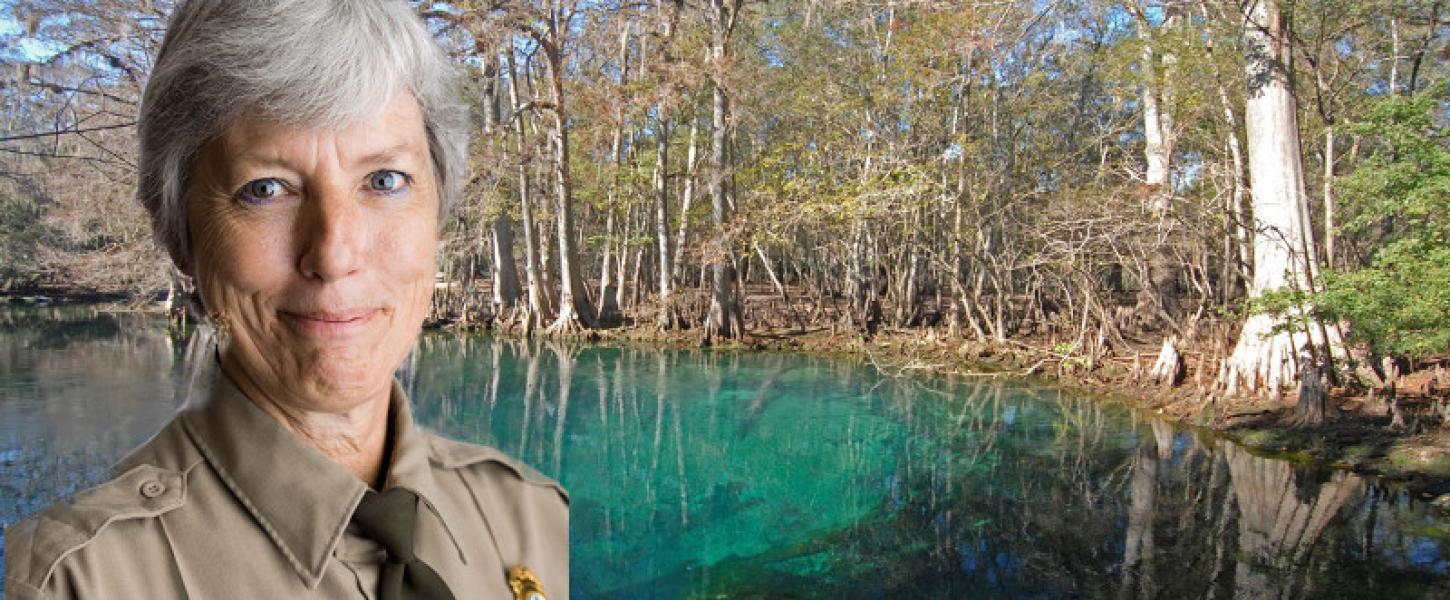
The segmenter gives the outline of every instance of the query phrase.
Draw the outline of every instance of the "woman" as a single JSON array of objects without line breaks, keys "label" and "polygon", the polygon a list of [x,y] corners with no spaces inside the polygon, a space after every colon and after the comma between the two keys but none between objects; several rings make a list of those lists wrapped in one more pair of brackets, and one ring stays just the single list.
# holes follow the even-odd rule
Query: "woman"
[{"label": "woman", "polygon": [[448,441],[417,429],[394,374],[419,334],[433,286],[439,225],[465,180],[466,120],[447,58],[403,0],[189,0],[176,8],[141,106],[139,198],[149,212],[156,235],[180,269],[195,279],[202,301],[218,328],[218,364],[206,386],[158,435],[119,464],[119,476],[12,528],[6,535],[5,593],[10,598],[519,598],[567,597],[567,500],[561,488],[487,448]]}]

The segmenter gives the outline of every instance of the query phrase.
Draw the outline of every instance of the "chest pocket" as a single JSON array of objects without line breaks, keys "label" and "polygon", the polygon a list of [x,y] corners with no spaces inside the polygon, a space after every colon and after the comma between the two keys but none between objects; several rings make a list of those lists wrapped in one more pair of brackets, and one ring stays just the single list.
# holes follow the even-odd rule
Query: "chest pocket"
[{"label": "chest pocket", "polygon": [[476,477],[463,477],[482,516],[493,546],[502,564],[479,566],[486,569],[498,569],[498,576],[509,586],[508,597],[530,600],[558,599],[567,596],[567,510],[561,491],[551,483],[537,483],[526,480],[517,471],[497,462],[485,462],[469,468]]}]

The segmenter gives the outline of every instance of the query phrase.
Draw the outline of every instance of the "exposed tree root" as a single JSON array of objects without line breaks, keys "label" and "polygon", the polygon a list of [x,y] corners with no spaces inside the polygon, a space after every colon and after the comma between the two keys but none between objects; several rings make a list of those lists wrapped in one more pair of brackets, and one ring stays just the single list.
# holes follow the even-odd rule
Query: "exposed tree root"
[{"label": "exposed tree root", "polygon": [[1178,339],[1176,335],[1165,339],[1157,359],[1149,375],[1150,380],[1155,384],[1168,387],[1175,387],[1181,383],[1187,372],[1187,368],[1177,347]]},{"label": "exposed tree root", "polygon": [[545,335],[553,337],[581,336],[588,330],[592,328],[593,323],[587,320],[583,314],[570,303],[563,303],[560,307],[559,315],[544,331]]},{"label": "exposed tree root", "polygon": [[676,301],[674,295],[668,295],[659,302],[659,310],[655,320],[655,327],[661,331],[683,330],[689,328],[689,322],[684,318],[679,305]]},{"label": "exposed tree root", "polygon": [[[1223,365],[1218,382],[1228,396],[1260,393],[1278,395],[1295,384],[1301,369],[1302,356],[1315,356],[1315,349],[1328,349],[1336,360],[1346,357],[1343,345],[1334,329],[1310,327],[1310,333],[1285,331],[1273,332],[1278,323],[1273,316],[1266,314],[1254,314],[1247,319],[1233,351]],[[1329,336],[1327,344],[1321,331]]]}]

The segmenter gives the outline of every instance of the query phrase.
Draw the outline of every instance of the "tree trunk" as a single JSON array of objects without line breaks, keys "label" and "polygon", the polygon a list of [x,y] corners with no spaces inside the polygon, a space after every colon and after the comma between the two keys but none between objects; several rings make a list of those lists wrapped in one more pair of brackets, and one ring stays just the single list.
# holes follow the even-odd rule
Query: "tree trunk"
[{"label": "tree trunk", "polygon": [[[1252,246],[1246,216],[1243,209],[1246,188],[1242,147],[1238,137],[1239,121],[1217,62],[1213,59],[1215,46],[1212,35],[1204,36],[1206,48],[1214,70],[1215,87],[1226,132],[1225,137],[1232,178],[1232,189],[1229,200],[1228,215],[1232,221],[1233,251],[1226,253],[1225,261],[1235,264],[1234,272],[1240,277],[1239,282],[1246,283],[1251,280]],[[1205,22],[1211,18],[1206,0],[1199,0],[1200,13]],[[1227,290],[1237,290],[1239,285],[1226,281],[1220,286]],[[1225,292],[1225,298],[1231,297],[1231,292]]]},{"label": "tree trunk", "polygon": [[[495,320],[507,320],[522,298],[522,290],[513,249],[515,244],[511,218],[506,210],[500,210],[491,223],[491,240],[493,281],[492,292],[493,314]],[[480,48],[483,58],[482,73],[484,82],[483,91],[483,134],[491,147],[500,143],[495,137],[500,117],[499,87],[500,73],[499,62],[493,59],[495,54],[492,48]]]},{"label": "tree trunk", "polygon": [[[531,181],[527,162],[520,159],[517,168],[521,220],[525,241],[525,271],[528,304],[525,311],[520,315],[525,336],[542,326],[542,320],[551,310],[551,303],[541,276],[541,260],[536,227],[532,212]],[[513,115],[512,123],[520,156],[527,156],[526,123],[527,116],[521,112],[522,106],[518,85],[518,71],[511,51],[507,53],[509,90]]]},{"label": "tree trunk", "polygon": [[695,190],[699,124],[697,119],[692,118],[689,136],[689,145],[687,153],[679,221],[676,232],[672,278],[676,281],[683,281],[685,260],[684,259],[688,229],[689,215],[695,194]]},{"label": "tree trunk", "polygon": [[1324,211],[1325,264],[1328,268],[1333,269],[1335,262],[1335,200],[1333,190],[1335,151],[1334,147],[1335,137],[1333,125],[1325,127],[1325,145],[1323,155],[1323,175],[1322,180]]},{"label": "tree trunk", "polygon": [[600,303],[598,317],[601,322],[614,317],[618,312],[619,308],[615,293],[615,279],[611,268],[615,263],[612,251],[616,234],[616,215],[613,188],[608,195],[604,209],[606,213],[605,235],[601,244],[601,251],[599,287],[599,293]]},{"label": "tree trunk", "polygon": [[[1140,34],[1144,41],[1141,52],[1143,124],[1145,143],[1144,153],[1146,162],[1145,183],[1148,188],[1148,208],[1155,214],[1160,214],[1168,210],[1172,193],[1169,179],[1172,151],[1171,130],[1167,127],[1171,120],[1162,102],[1158,72],[1158,60],[1152,40],[1152,26],[1135,6],[1133,11],[1139,22]],[[1169,22],[1165,21],[1164,28],[1169,27]]]},{"label": "tree trunk", "polygon": [[513,251],[514,241],[511,220],[506,213],[500,213],[492,222],[493,273],[494,277],[493,294],[494,313],[496,317],[514,309],[522,296],[519,277]]},{"label": "tree trunk", "polygon": [[1401,56],[1401,37],[1399,31],[1399,21],[1393,14],[1390,18],[1390,27],[1392,44],[1390,62],[1389,87],[1389,93],[1391,96],[1399,94],[1399,64]]},{"label": "tree trunk", "polygon": [[1149,378],[1154,384],[1166,387],[1175,387],[1181,383],[1186,373],[1186,366],[1181,355],[1176,346],[1178,336],[1170,336],[1164,340],[1155,364],[1150,372]]},{"label": "tree trunk", "polygon": [[738,8],[738,0],[712,0],[713,15],[711,51],[712,73],[712,112],[711,169],[709,186],[712,202],[712,222],[715,228],[715,242],[712,254],[711,299],[706,323],[705,342],[710,343],[714,337],[735,339],[744,336],[743,316],[737,293],[731,234],[725,230],[730,218],[727,194],[729,171],[733,166],[728,151],[730,99],[725,85],[723,72],[727,67],[729,39]]},{"label": "tree trunk", "polygon": [[557,316],[547,330],[551,333],[564,333],[595,326],[594,311],[578,271],[579,259],[575,243],[576,232],[574,222],[569,140],[564,101],[563,55],[556,42],[563,35],[557,22],[551,22],[552,42],[540,44],[549,66],[552,108],[549,112],[553,122],[552,140],[554,147],[554,174],[558,247],[559,298]]},{"label": "tree trunk", "polygon": [[[656,101],[652,104],[656,120],[655,142],[656,158],[653,179],[655,202],[655,223],[658,306],[656,326],[663,330],[683,328],[685,324],[673,297],[675,271],[674,262],[679,259],[672,254],[669,225],[670,225],[669,200],[671,184],[669,174],[669,144],[672,126],[669,114],[671,108],[662,101]],[[683,0],[672,0],[670,4],[670,10],[666,13],[658,3],[656,8],[663,22],[663,31],[658,51],[658,61],[663,64],[672,63],[670,48],[680,13],[683,7]],[[673,96],[674,84],[665,73],[661,81],[662,91],[659,96]],[[641,70],[647,73],[650,65],[642,62]]]},{"label": "tree trunk", "polygon": [[[599,304],[597,318],[600,323],[609,323],[619,318],[620,307],[615,297],[611,275],[611,248],[614,244],[617,184],[610,182],[605,209],[607,213],[606,234],[601,245],[601,266],[599,284]],[[616,107],[614,117],[615,121],[610,153],[613,168],[617,174],[622,169],[623,153],[623,133],[625,120],[624,103],[619,103]],[[617,59],[620,69],[617,85],[621,89],[628,84],[630,72],[629,53],[629,43],[632,28],[630,22],[626,21],[620,35],[618,55]]]},{"label": "tree trunk", "polygon": [[1297,403],[1295,407],[1295,421],[1302,425],[1320,425],[1324,423],[1327,417],[1328,410],[1329,392],[1327,378],[1323,373],[1324,367],[1306,357],[1303,359],[1309,361],[1302,375]]},{"label": "tree trunk", "polygon": [[656,211],[655,210],[658,290],[658,314],[655,325],[663,330],[669,330],[683,328],[685,324],[673,297],[673,273],[669,227],[670,223],[669,207],[668,144],[670,125],[666,119],[660,118],[657,125],[655,181]]},{"label": "tree trunk", "polygon": [[[1141,53],[1144,147],[1146,208],[1157,220],[1156,236],[1152,241],[1145,279],[1136,309],[1145,323],[1163,322],[1172,326],[1177,312],[1177,282],[1181,270],[1167,244],[1172,227],[1170,216],[1173,194],[1170,176],[1173,145],[1172,117],[1165,103],[1168,97],[1168,76],[1159,77],[1159,57],[1154,48],[1152,26],[1137,4],[1129,4],[1130,9],[1137,18],[1144,42]],[[1165,30],[1174,27],[1178,20],[1176,15],[1168,14],[1162,26]],[[1161,61],[1166,67],[1177,61],[1175,55],[1164,52]]]},{"label": "tree trunk", "polygon": [[[1251,298],[1287,287],[1308,291],[1315,254],[1312,233],[1308,228],[1307,203],[1291,76],[1287,24],[1273,0],[1251,3],[1245,30],[1245,64],[1249,87],[1245,110],[1253,210],[1254,272],[1250,287]],[[1281,318],[1263,313],[1251,315],[1244,325],[1235,349],[1225,364],[1220,383],[1229,394],[1262,392],[1277,394],[1292,384],[1298,374],[1297,355],[1301,348],[1295,346],[1292,331],[1273,332]],[[1310,327],[1302,337],[1312,355],[1316,345],[1334,352],[1340,347],[1337,339],[1326,339],[1322,329]]]}]

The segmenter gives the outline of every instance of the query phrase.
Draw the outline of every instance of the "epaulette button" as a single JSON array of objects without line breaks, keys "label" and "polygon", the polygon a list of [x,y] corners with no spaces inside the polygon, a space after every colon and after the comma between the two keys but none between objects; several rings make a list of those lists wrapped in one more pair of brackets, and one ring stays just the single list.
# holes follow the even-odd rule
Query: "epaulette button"
[{"label": "epaulette button", "polygon": [[148,480],[142,483],[139,489],[140,494],[146,498],[153,499],[162,495],[166,490],[165,486],[158,481],[154,480]]}]

